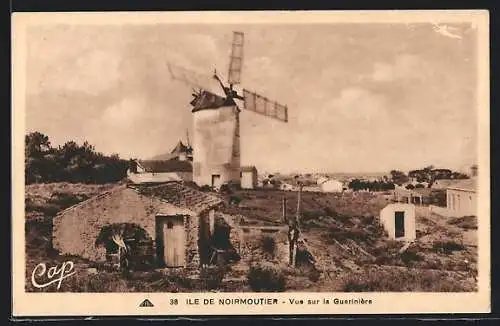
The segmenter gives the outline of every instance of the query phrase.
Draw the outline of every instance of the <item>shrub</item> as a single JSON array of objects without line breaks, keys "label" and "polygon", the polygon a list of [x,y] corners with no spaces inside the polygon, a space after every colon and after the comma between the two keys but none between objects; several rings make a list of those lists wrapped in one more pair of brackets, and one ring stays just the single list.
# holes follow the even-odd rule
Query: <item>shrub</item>
[{"label": "shrub", "polygon": [[237,205],[243,200],[240,197],[233,195],[232,194],[229,198],[229,204],[232,205]]},{"label": "shrub", "polygon": [[448,223],[459,227],[466,230],[473,229],[477,229],[477,218],[474,216],[463,216],[465,217],[456,218],[449,221]]},{"label": "shrub", "polygon": [[450,254],[455,251],[460,251],[465,249],[465,248],[462,244],[454,242],[455,241],[447,241],[445,242],[438,242],[434,243],[433,248],[436,252],[441,252],[446,254]]},{"label": "shrub", "polygon": [[200,272],[200,280],[202,280],[203,286],[205,289],[210,290],[214,290],[220,288],[224,277],[225,275],[225,269],[220,267],[205,267],[207,268],[203,268]]},{"label": "shrub", "polygon": [[314,263],[314,258],[311,254],[310,252],[305,249],[301,248],[298,248],[296,254],[296,259],[297,265],[309,265]]},{"label": "shrub", "polygon": [[410,263],[422,261],[425,258],[419,254],[413,251],[405,251],[405,252],[401,254],[401,260],[406,264],[410,264]]},{"label": "shrub", "polygon": [[283,292],[285,289],[285,278],[283,273],[281,269],[277,266],[273,264],[267,263],[261,263],[261,264],[250,267],[247,276],[248,281],[249,285],[253,291],[260,292]]},{"label": "shrub", "polygon": [[204,192],[208,192],[212,191],[212,188],[211,187],[207,185],[202,185],[204,186],[199,187],[199,190]]}]

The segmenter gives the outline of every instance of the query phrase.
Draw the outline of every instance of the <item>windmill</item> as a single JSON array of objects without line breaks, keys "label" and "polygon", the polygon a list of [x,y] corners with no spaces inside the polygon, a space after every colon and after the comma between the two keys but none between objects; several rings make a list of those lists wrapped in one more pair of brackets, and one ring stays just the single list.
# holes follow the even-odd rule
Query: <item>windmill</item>
[{"label": "windmill", "polygon": [[[227,80],[225,85],[215,69],[212,76],[202,75],[180,66],[168,64],[169,71],[172,79],[185,83],[193,89],[191,105],[193,116],[193,181],[200,186],[206,185],[217,188],[224,184],[233,183],[240,184],[240,133],[239,116],[241,109],[249,111],[283,122],[288,122],[288,107],[278,103],[245,88],[240,93],[233,87],[240,84],[243,65],[244,34],[240,32],[233,32],[233,36]],[[210,90],[214,80],[219,85],[219,94]],[[243,102],[240,106],[236,102]]]}]

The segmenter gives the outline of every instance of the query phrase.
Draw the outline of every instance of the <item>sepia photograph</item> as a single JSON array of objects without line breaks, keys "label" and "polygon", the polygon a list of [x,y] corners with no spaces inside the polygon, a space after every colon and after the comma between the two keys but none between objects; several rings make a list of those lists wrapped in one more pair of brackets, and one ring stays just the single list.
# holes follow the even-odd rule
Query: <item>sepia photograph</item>
[{"label": "sepia photograph", "polygon": [[[145,18],[129,23],[107,13],[90,20],[76,14],[70,19],[36,19],[36,13],[23,24],[21,70],[13,70],[23,82],[15,98],[20,99],[15,150],[19,150],[17,189],[24,198],[14,233],[24,233],[14,258],[21,259],[22,268],[15,271],[26,293],[285,293],[357,293],[349,303],[364,304],[363,293],[479,293],[479,274],[489,286],[489,273],[480,273],[480,255],[488,256],[489,247],[479,246],[482,225],[489,222],[489,205],[489,168],[488,129],[487,76],[480,67],[489,48],[480,48],[481,31],[476,20],[488,15],[481,12],[435,19],[431,14],[421,19],[354,20],[332,18],[298,22],[294,19],[272,20],[272,13],[265,22],[219,13],[219,22],[198,20],[190,14],[187,20]],[[141,307],[153,306],[154,300],[141,302]]]}]

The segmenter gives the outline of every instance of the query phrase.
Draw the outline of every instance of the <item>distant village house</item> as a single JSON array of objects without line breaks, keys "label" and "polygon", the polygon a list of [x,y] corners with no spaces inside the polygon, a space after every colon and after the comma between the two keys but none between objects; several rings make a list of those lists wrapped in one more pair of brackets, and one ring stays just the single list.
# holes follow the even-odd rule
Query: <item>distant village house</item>
[{"label": "distant village house", "polygon": [[128,179],[135,184],[150,183],[161,183],[175,181],[192,181],[193,177],[192,156],[192,149],[179,141],[179,142],[169,154],[160,158],[149,160],[131,160],[129,169],[127,172]]},{"label": "distant village house", "polygon": [[447,208],[450,214],[451,215],[459,217],[477,215],[477,202],[476,179],[472,178],[473,179],[465,179],[448,186],[446,190]]}]

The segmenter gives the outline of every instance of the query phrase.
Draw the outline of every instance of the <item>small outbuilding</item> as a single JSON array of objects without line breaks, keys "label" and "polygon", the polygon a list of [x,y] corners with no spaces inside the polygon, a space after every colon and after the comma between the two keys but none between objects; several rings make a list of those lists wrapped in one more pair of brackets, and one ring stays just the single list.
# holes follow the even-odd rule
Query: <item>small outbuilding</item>
[{"label": "small outbuilding", "polygon": [[246,167],[241,167],[240,171],[241,179],[241,187],[244,189],[252,189],[257,188],[258,184],[258,177],[257,170],[255,166],[244,166]]},{"label": "small outbuilding", "polygon": [[390,239],[395,240],[412,241],[416,239],[415,205],[411,204],[396,203],[392,204],[389,204],[380,211],[380,220]]}]

